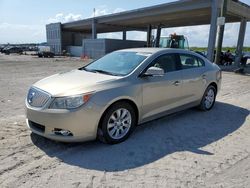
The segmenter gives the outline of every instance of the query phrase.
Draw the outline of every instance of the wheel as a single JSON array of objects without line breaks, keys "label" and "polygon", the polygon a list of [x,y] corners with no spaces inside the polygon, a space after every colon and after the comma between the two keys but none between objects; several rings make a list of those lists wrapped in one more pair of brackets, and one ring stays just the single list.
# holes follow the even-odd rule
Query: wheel
[{"label": "wheel", "polygon": [[212,109],[215,103],[216,97],[217,92],[214,86],[210,85],[206,90],[201,101],[199,108],[204,111],[208,111]]},{"label": "wheel", "polygon": [[116,144],[122,142],[127,139],[134,129],[134,128],[136,124],[136,116],[135,112],[133,108],[130,104],[123,102],[119,102],[121,103],[116,103],[113,105],[105,112],[101,122],[101,124],[98,131],[98,136],[100,141],[110,144]]}]

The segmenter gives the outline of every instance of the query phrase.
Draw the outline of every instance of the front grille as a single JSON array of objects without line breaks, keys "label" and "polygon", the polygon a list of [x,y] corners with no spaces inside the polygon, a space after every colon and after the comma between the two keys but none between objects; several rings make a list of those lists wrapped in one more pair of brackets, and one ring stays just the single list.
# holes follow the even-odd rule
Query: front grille
[{"label": "front grille", "polygon": [[28,93],[27,100],[27,101],[30,106],[40,108],[44,107],[46,103],[47,103],[50,98],[50,95],[47,93],[38,89],[32,87],[32,89],[31,87]]},{"label": "front grille", "polygon": [[31,121],[29,121],[29,124],[30,128],[43,133],[45,132],[45,126],[42,125]]}]

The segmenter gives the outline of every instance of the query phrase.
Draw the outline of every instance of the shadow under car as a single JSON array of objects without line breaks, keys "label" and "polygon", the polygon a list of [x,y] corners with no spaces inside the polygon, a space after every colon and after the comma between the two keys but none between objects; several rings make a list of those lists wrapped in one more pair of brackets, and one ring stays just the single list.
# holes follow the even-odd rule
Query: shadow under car
[{"label": "shadow under car", "polygon": [[200,148],[217,141],[239,129],[244,123],[246,118],[249,114],[249,110],[226,103],[217,102],[212,110],[205,113],[194,109],[187,110],[149,122],[137,127],[136,129],[129,139],[122,143],[115,145],[109,145],[103,144],[97,141],[84,143],[63,143],[52,141],[34,134],[31,134],[31,139],[34,144],[48,155],[52,157],[56,157],[65,163],[83,168],[110,172],[136,168],[153,162],[162,158],[169,154],[180,151],[188,151],[203,155],[213,155],[213,153],[200,149]]}]

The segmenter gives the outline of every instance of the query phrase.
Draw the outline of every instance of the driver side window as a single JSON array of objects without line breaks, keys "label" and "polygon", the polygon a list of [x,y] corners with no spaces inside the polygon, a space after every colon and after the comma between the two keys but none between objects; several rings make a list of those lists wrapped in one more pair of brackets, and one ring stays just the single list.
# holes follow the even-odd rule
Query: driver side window
[{"label": "driver side window", "polygon": [[160,68],[164,70],[164,73],[176,71],[177,69],[176,63],[176,59],[174,54],[167,54],[163,55],[155,59],[152,63],[150,67],[156,67]]}]

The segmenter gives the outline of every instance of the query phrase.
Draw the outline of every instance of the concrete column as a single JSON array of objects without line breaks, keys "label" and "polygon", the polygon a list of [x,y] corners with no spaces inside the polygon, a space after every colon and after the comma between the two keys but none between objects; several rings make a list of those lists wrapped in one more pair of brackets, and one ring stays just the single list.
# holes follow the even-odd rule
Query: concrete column
[{"label": "concrete column", "polygon": [[[216,52],[215,63],[218,64],[220,63],[221,59],[220,57],[221,55],[223,40],[224,36],[225,24],[221,25],[219,25],[218,28],[219,29],[218,34],[217,45]],[[222,2],[222,6],[221,10],[220,17],[226,17],[227,8],[228,2],[227,0],[223,0]]]},{"label": "concrete column", "polygon": [[96,39],[97,37],[97,33],[96,26],[97,22],[96,19],[93,18],[92,23],[92,39]]},{"label": "concrete column", "polygon": [[155,47],[159,47],[160,38],[161,34],[161,26],[160,24],[157,28],[156,40]]},{"label": "concrete column", "polygon": [[207,58],[211,61],[215,60],[214,59],[214,52],[216,40],[217,26],[218,10],[218,1],[216,0],[211,0],[211,18],[210,27],[209,36],[208,47],[208,51]]},{"label": "concrete column", "polygon": [[126,40],[126,31],[127,30],[123,31],[123,40]]},{"label": "concrete column", "polygon": [[242,53],[244,42],[245,34],[246,30],[247,22],[245,18],[244,17],[241,21],[239,33],[238,38],[236,53],[236,57],[235,62],[237,66],[240,66],[240,62],[242,57]]},{"label": "concrete column", "polygon": [[151,42],[152,30],[152,26],[150,25],[148,26],[147,35],[147,47],[151,47]]}]

